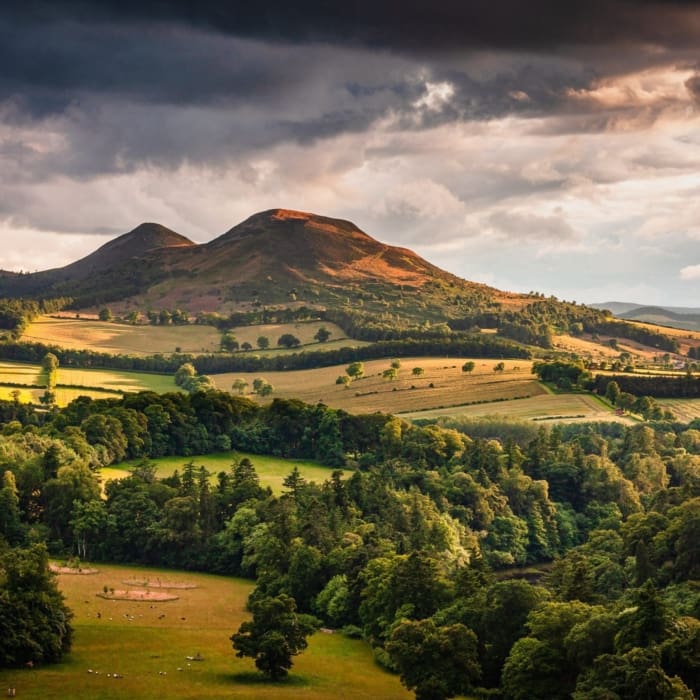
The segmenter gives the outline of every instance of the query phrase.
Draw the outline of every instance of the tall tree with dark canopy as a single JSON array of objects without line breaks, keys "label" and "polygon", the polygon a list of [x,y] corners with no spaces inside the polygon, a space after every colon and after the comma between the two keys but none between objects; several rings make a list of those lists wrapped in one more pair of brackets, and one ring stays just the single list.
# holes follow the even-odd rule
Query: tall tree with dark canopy
[{"label": "tall tree with dark canopy", "polygon": [[272,598],[263,598],[251,603],[252,620],[242,623],[238,632],[230,637],[238,657],[250,657],[255,659],[256,667],[274,681],[278,681],[285,677],[293,664],[292,657],[302,652],[307,646],[306,637],[315,630],[306,617],[297,615],[295,599],[285,594]]}]

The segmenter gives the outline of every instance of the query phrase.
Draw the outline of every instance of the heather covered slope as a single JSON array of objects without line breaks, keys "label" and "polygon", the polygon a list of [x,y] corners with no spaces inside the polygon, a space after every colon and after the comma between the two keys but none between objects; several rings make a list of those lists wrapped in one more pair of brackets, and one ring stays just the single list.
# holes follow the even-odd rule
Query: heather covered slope
[{"label": "heather covered slope", "polygon": [[508,295],[484,285],[468,282],[436,267],[408,249],[386,245],[368,235],[350,222],[297,211],[274,209],[254,215],[207,244],[196,245],[184,237],[157,224],[144,224],[98,249],[93,254],[62,268],[25,275],[7,273],[0,276],[0,296],[72,296],[78,309],[109,303],[120,308],[183,308],[190,312],[246,310],[260,305],[307,306],[336,309],[360,307],[376,315],[389,311],[403,317],[432,321],[459,317],[478,309],[487,310],[501,299],[522,303],[522,295]]},{"label": "heather covered slope", "polygon": [[105,244],[89,255],[63,267],[25,275],[2,273],[0,277],[0,296],[13,297],[73,297],[78,306],[123,298],[147,289],[166,274],[172,253],[196,245],[187,238],[159,224],[143,223],[133,230]]}]

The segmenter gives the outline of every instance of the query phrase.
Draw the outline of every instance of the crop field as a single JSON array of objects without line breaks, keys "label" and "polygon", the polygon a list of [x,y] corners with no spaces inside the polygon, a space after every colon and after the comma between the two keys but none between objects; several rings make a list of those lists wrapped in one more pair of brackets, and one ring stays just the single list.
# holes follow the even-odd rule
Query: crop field
[{"label": "crop field", "polygon": [[[59,367],[57,374],[56,403],[60,406],[65,405],[79,396],[86,395],[95,398],[107,398],[111,396],[118,396],[120,391],[134,392],[148,390],[161,393],[178,390],[174,382],[174,377],[169,375],[113,370],[85,369]],[[0,398],[13,399],[12,392],[16,390],[20,391],[19,400],[38,402],[39,398],[44,392],[44,388],[32,388],[33,385],[44,385],[45,379],[38,365],[9,362],[0,362],[0,383],[24,386],[0,386]]]},{"label": "crop field", "polygon": [[[151,460],[156,466],[157,477],[168,477],[177,469],[181,474],[184,465],[191,461],[198,467],[202,466],[211,473],[212,482],[216,479],[216,475],[222,471],[228,472],[234,459],[248,458],[252,462],[259,477],[262,486],[270,486],[275,494],[281,494],[283,487],[282,482],[296,466],[303,477],[308,481],[314,481],[319,484],[329,479],[334,469],[310,460],[291,459],[232,451],[230,452],[191,457],[162,457]],[[103,483],[110,479],[117,479],[126,477],[139,460],[135,460],[100,469],[100,473]]]},{"label": "crop field", "polygon": [[[253,380],[259,375],[274,386],[273,397],[297,398],[312,404],[320,401],[329,406],[357,413],[380,411],[394,413],[468,404],[478,402],[485,403],[539,395],[546,391],[531,373],[531,362],[526,360],[506,360],[504,372],[493,371],[498,360],[475,360],[475,369],[470,375],[461,370],[465,358],[403,358],[395,380],[383,379],[382,372],[390,367],[390,359],[366,361],[364,378],[354,381],[346,387],[335,383],[338,376],[345,374],[346,365],[288,372],[247,373],[230,373],[211,376],[219,389],[230,390],[234,380],[240,378],[248,382],[250,392]],[[416,376],[412,372],[415,367],[423,369],[423,374]],[[251,398],[259,398],[250,393]]]},{"label": "crop field", "polygon": [[[98,573],[86,575],[58,574],[58,583],[75,615],[73,651],[61,664],[30,669],[0,671],[0,688],[16,687],[17,697],[29,700],[62,700],[66,698],[162,700],[166,698],[241,698],[318,700],[330,698],[364,698],[408,699],[413,696],[400,686],[399,678],[383,671],[374,663],[370,647],[360,640],[351,640],[339,634],[317,633],[309,639],[309,648],[295,659],[288,680],[275,684],[258,674],[251,659],[238,659],[228,638],[248,616],[244,607],[253,583],[244,580],[194,573],[97,564]],[[98,597],[105,588],[119,590],[131,588],[125,581],[155,582],[179,598],[168,602],[109,600]]]},{"label": "crop field", "polygon": [[401,416],[409,419],[434,418],[443,415],[461,415],[471,417],[491,416],[534,421],[542,421],[547,423],[566,422],[612,421],[630,424],[636,422],[627,416],[618,416],[601,401],[590,394],[571,394],[542,394],[525,399],[506,401],[485,405],[460,406],[456,408],[406,412]]},{"label": "crop field", "polygon": [[680,422],[690,422],[695,419],[700,418],[700,399],[656,399],[656,401],[664,409],[669,409]]}]

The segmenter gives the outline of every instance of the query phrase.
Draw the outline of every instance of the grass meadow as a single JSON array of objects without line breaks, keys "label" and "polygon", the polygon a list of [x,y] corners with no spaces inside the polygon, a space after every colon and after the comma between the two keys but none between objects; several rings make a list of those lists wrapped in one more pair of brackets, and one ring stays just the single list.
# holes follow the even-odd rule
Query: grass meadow
[{"label": "grass meadow", "polygon": [[[228,638],[248,616],[245,610],[246,599],[253,586],[250,581],[210,575],[109,565],[97,565],[98,573],[91,575],[58,574],[59,585],[75,615],[73,650],[61,664],[30,669],[0,671],[0,688],[16,687],[18,698],[29,700],[64,700],[68,698],[89,698],[93,700],[138,700],[237,698],[320,700],[329,698],[368,699],[408,699],[414,696],[401,687],[398,677],[385,672],[374,663],[370,647],[360,640],[351,640],[339,634],[316,633],[309,641],[309,648],[296,658],[288,680],[278,684],[270,683],[257,672],[251,659],[238,659]],[[160,603],[113,600],[98,597],[105,587],[119,589],[129,588],[124,581],[139,580],[196,585],[190,589],[167,589],[179,596],[178,600]],[[203,661],[187,661],[198,654]]]},{"label": "grass meadow", "polygon": [[[531,362],[526,360],[506,360],[504,372],[495,372],[494,367],[499,360],[475,359],[476,368],[469,375],[460,370],[466,358],[406,358],[401,360],[397,379],[389,381],[382,377],[382,372],[390,367],[390,359],[375,360],[364,362],[365,373],[363,378],[354,381],[346,387],[335,383],[338,376],[345,374],[346,364],[324,368],[286,372],[246,373],[229,373],[211,376],[218,389],[229,391],[234,380],[240,377],[249,383],[249,392],[254,378],[262,375],[274,388],[273,397],[297,398],[312,404],[320,401],[333,408],[340,408],[355,413],[369,413],[377,411],[394,413],[459,406],[478,402],[485,404],[521,397],[538,396],[546,391],[531,373]],[[415,366],[424,370],[421,376],[412,375]],[[486,406],[482,404],[481,411],[488,412]]]},{"label": "grass meadow", "polygon": [[[64,406],[79,396],[86,395],[95,398],[106,398],[119,395],[119,391],[134,392],[148,390],[160,393],[177,390],[173,376],[169,375],[113,370],[85,369],[59,367],[57,372],[56,403],[60,406]],[[19,390],[19,401],[39,403],[39,398],[44,392],[45,379],[39,366],[25,363],[0,362],[0,383],[25,386],[0,386],[0,399],[11,400],[13,391]],[[33,388],[38,384],[43,388]]]},{"label": "grass meadow", "polygon": [[[233,451],[222,453],[191,457],[162,457],[151,460],[156,466],[157,477],[168,477],[177,469],[181,474],[184,465],[191,461],[198,466],[203,466],[212,474],[211,478],[214,482],[217,474],[222,471],[228,472],[234,459],[248,458],[254,465],[262,486],[270,486],[275,494],[281,494],[283,487],[282,482],[296,466],[303,477],[308,481],[314,481],[319,484],[329,479],[334,468],[323,466],[313,461],[258,455]],[[111,479],[118,479],[127,477],[138,461],[131,461],[104,468],[100,472],[103,483]]]}]

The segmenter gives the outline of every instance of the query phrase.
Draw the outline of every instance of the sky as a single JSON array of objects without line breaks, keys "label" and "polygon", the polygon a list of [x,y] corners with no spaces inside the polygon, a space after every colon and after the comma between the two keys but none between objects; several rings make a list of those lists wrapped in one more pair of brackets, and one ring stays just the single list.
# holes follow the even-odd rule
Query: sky
[{"label": "sky", "polygon": [[459,276],[511,291],[536,291],[579,302],[621,301],[688,306],[700,304],[700,3],[604,0],[347,0],[269,0],[259,3],[194,0],[5,0],[0,7],[0,268],[31,271],[67,264],[144,221],[156,221],[200,243],[210,240],[256,212],[281,206],[351,220],[378,240],[407,247]]}]

